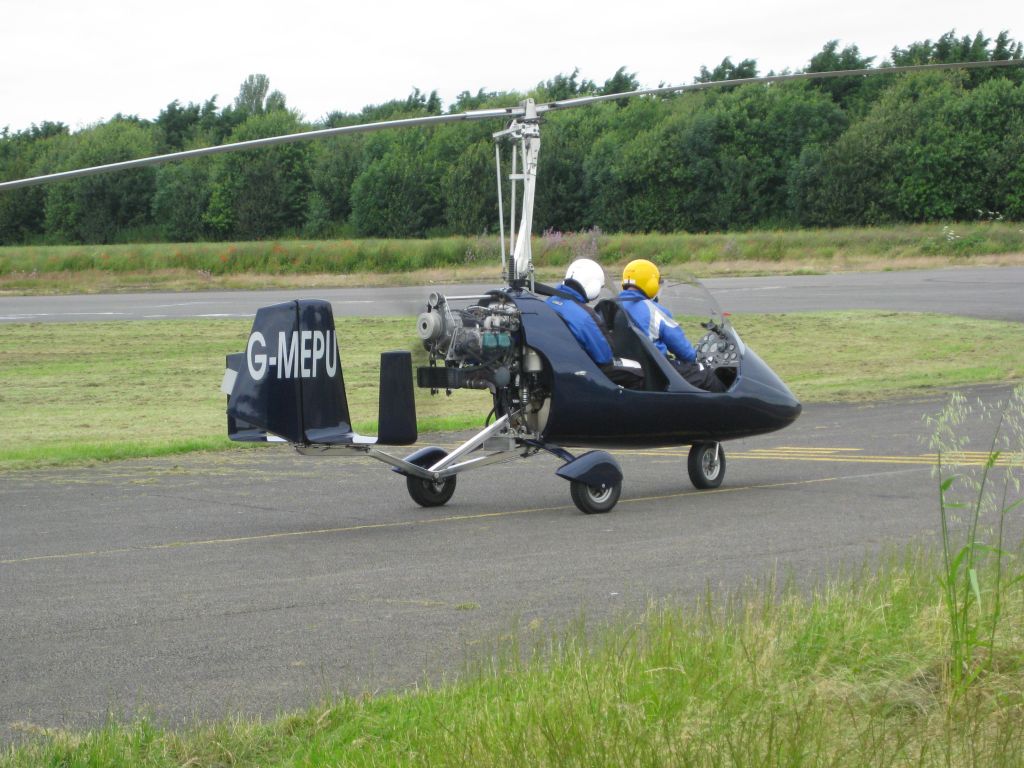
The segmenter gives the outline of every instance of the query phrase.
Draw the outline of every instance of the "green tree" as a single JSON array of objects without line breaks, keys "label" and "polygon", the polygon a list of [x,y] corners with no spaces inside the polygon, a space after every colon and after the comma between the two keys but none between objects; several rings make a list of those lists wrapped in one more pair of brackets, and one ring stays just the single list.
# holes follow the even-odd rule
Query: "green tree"
[{"label": "green tree", "polygon": [[327,202],[320,193],[313,191],[308,198],[304,224],[302,230],[302,236],[306,238],[319,239],[330,237],[336,230],[336,221],[332,218],[329,206]]},{"label": "green tree", "polygon": [[725,57],[720,64],[710,71],[705,66],[701,66],[699,75],[694,79],[694,83],[702,83],[753,78],[758,76],[756,61],[751,59],[745,59],[735,66],[729,57]]},{"label": "green tree", "polygon": [[[379,237],[421,237],[442,223],[442,207],[440,197],[440,158],[444,153],[443,149],[430,144],[435,140],[433,131],[427,129],[381,131],[366,137],[363,169],[353,185],[351,193],[352,212],[351,220],[360,235]],[[449,145],[452,141],[450,133],[442,130],[442,136]]]},{"label": "green tree", "polygon": [[[631,92],[640,89],[640,84],[636,77],[635,73],[626,72],[626,67],[622,66],[616,71],[612,77],[605,81],[604,85],[599,89],[602,95]],[[626,102],[616,102],[623,106]]]},{"label": "green tree", "polygon": [[[875,58],[861,56],[858,45],[850,45],[837,52],[839,40],[830,40],[822,50],[811,58],[806,72],[832,72],[865,69],[870,68]],[[868,86],[869,78],[857,77],[819,80],[815,82],[815,87],[830,94],[833,100],[845,109],[849,109],[857,102],[861,101],[864,88]]]},{"label": "green tree", "polygon": [[841,111],[828,96],[800,83],[774,87],[746,86],[727,93],[706,94],[704,100],[676,100],[669,116],[652,129],[636,133],[626,144],[620,156],[606,161],[621,190],[614,217],[594,222],[605,228],[631,228],[661,231],[716,231],[785,224],[791,217],[788,181],[806,143],[826,144],[841,133],[846,124]]},{"label": "green tree", "polygon": [[[481,135],[482,127],[449,126],[439,132],[428,128],[388,130],[364,136],[359,174],[351,188],[351,221],[359,234],[382,237],[417,237],[444,230],[445,223],[441,187],[443,174],[466,148],[464,137]],[[364,108],[358,122],[387,120],[441,113],[441,102],[435,91],[428,95],[416,88],[406,99]]]},{"label": "green tree", "polygon": [[328,115],[328,122],[334,125],[342,125],[383,121],[408,117],[432,115],[441,113],[442,103],[436,91],[426,94],[422,92],[417,87],[404,99],[396,99],[375,105],[367,105],[356,115],[335,112]]},{"label": "green tree", "polygon": [[[222,155],[215,157],[212,170],[212,189],[204,221],[219,237],[241,239],[261,239],[297,231],[304,225],[310,181],[307,142],[294,142],[275,147]],[[231,136],[232,143],[298,132],[302,127],[296,115],[288,110],[279,110],[249,117]]]},{"label": "green tree", "polygon": [[586,79],[579,80],[579,69],[577,66],[569,76],[561,73],[553,78],[539,83],[533,93],[535,99],[539,101],[556,101],[568,99],[579,96],[597,93],[598,88],[594,82]]},{"label": "green tree", "polygon": [[[1021,60],[1024,56],[1024,44],[1010,38],[1006,30],[1000,32],[996,39],[990,58],[995,61]],[[1017,66],[1000,71],[1001,76],[1018,85],[1024,83],[1024,67]]]},{"label": "green tree", "polygon": [[1021,110],[1020,89],[1005,81],[993,81],[971,92],[962,85],[962,77],[954,73],[922,73],[898,79],[864,119],[857,122],[819,157],[817,172],[808,167],[803,180],[809,184],[802,194],[807,223],[822,222],[834,225],[943,220],[975,217],[978,209],[997,210],[1001,206],[992,193],[1001,187],[999,179],[1011,177],[1021,168],[1018,158],[1006,156],[1014,151],[1013,132],[1019,132]]},{"label": "green tree", "polygon": [[[992,41],[979,30],[974,36],[966,35],[958,38],[954,29],[940,36],[935,42],[928,40],[915,42],[905,48],[893,47],[891,54],[892,63],[897,66],[925,64],[1004,60],[1018,59],[1022,58],[1022,44],[1012,40],[1006,31],[1000,32],[996,39],[994,48],[989,48]],[[981,69],[969,71],[966,83],[968,87],[975,87],[991,79],[1009,78],[1016,83],[1021,83],[1024,78],[1024,74],[1018,66],[1009,70]]]},{"label": "green tree", "polygon": [[[155,189],[155,171],[150,167],[121,172],[102,174],[46,186],[45,225],[48,232],[68,242],[102,243],[112,242],[129,230],[143,227],[150,223],[151,200]],[[135,120],[115,119],[107,123],[79,132],[63,142],[55,171],[89,167],[153,155],[157,146],[153,128]]]},{"label": "green tree", "polygon": [[980,31],[974,36],[965,36],[957,38],[955,29],[940,36],[934,43],[929,39],[913,43],[905,48],[894,47],[890,55],[894,66],[906,66],[918,64],[950,63],[988,60],[988,45],[990,41]]},{"label": "green tree", "polygon": [[[988,80],[971,90],[963,89],[957,92],[957,97],[944,101],[935,122],[949,127],[941,144],[928,135],[925,139],[926,145],[951,158],[953,164],[947,167],[947,175],[932,179],[940,195],[950,201],[953,218],[966,219],[994,212],[1018,220],[1024,212],[1022,207],[1024,168],[1024,89],[1004,78]],[[936,162],[931,158],[919,172],[930,176]]]},{"label": "green tree", "polygon": [[343,223],[351,215],[351,188],[362,169],[364,146],[363,137],[357,135],[334,138],[313,142],[309,148],[310,168],[310,177],[313,192],[318,195],[324,207],[318,214],[337,224]]},{"label": "green tree", "polygon": [[578,231],[587,227],[586,158],[593,144],[601,134],[603,126],[603,115],[616,106],[600,104],[584,109],[577,109],[551,115],[545,121],[538,166],[539,180],[536,191],[536,212],[534,229],[539,232],[549,229],[564,231]]},{"label": "green tree", "polygon": [[441,181],[441,192],[445,227],[452,233],[477,234],[496,230],[498,212],[496,178],[494,167],[494,150],[490,140],[484,139],[470,144],[444,172]]},{"label": "green tree", "polygon": [[[480,109],[485,107],[498,106],[497,102],[501,102],[503,94],[499,94],[495,92],[487,92],[480,88],[475,95],[467,91],[463,91],[458,94],[455,101],[449,108],[449,113],[456,113]],[[519,96],[513,95],[516,101]]]},{"label": "green tree", "polygon": [[155,122],[159,133],[161,150],[167,152],[181,151],[192,140],[200,121],[201,113],[201,106],[190,102],[185,108],[181,106],[179,100],[174,100],[165,107],[159,114]]},{"label": "green tree", "polygon": [[599,226],[608,231],[644,231],[653,228],[656,217],[649,204],[657,197],[653,190],[659,183],[655,177],[658,154],[656,134],[664,128],[668,121],[675,119],[689,119],[695,105],[705,102],[705,95],[694,94],[690,99],[633,99],[623,108],[603,113],[604,125],[587,153],[584,163],[583,195],[587,202],[586,224]]},{"label": "green tree", "polygon": [[286,99],[280,91],[269,92],[270,83],[269,78],[263,74],[252,74],[241,84],[239,92],[234,101],[235,110],[246,115],[260,115],[275,111],[282,111],[286,109]]},{"label": "green tree", "polygon": [[209,205],[211,193],[210,175],[212,163],[207,159],[196,159],[189,161],[167,164],[158,168],[156,175],[156,187],[152,205],[153,218],[165,240],[176,242],[191,242],[205,239],[210,233],[204,221],[204,215]]},{"label": "green tree", "polygon": [[423,237],[432,221],[431,210],[434,204],[422,160],[413,155],[393,151],[374,160],[356,180],[352,189],[352,220],[359,235],[371,237]]},{"label": "green tree", "polygon": [[[54,154],[54,146],[66,142],[68,137],[67,127],[61,123],[45,122],[12,134],[6,129],[0,129],[0,180],[10,180],[24,178],[47,172],[42,158]],[[45,208],[46,190],[41,185],[0,193],[0,245],[20,244],[42,236],[45,229]]]}]

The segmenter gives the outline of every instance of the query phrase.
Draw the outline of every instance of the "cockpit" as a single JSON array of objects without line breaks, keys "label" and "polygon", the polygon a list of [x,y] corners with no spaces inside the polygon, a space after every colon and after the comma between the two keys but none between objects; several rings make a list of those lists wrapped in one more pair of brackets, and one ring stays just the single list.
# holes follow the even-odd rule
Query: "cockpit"
[{"label": "cockpit", "polygon": [[[686,275],[667,277],[656,301],[668,310],[680,325],[697,354],[697,362],[703,367],[711,370],[728,391],[735,381],[745,350],[744,345],[714,298],[696,278]],[[606,290],[595,306],[595,310],[603,319],[610,334],[614,356],[639,361],[644,371],[643,381],[636,388],[651,391],[677,390],[681,387],[679,374],[643,331],[632,324],[617,296]]]}]

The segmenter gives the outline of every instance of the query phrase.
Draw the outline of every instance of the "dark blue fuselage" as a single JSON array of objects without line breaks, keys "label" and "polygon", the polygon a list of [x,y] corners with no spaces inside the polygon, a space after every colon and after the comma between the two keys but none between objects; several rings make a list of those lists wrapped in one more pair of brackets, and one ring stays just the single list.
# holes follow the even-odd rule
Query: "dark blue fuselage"
[{"label": "dark blue fuselage", "polygon": [[658,366],[668,385],[660,391],[625,389],[613,384],[579,345],[559,316],[541,298],[524,291],[513,296],[520,311],[526,344],[541,353],[552,375],[550,412],[541,439],[559,445],[605,447],[658,447],[735,439],[775,431],[792,423],[800,414],[802,406],[774,372],[748,346],[739,365],[736,379],[726,393],[712,393],[690,386],[646,338],[639,334],[652,363]]}]

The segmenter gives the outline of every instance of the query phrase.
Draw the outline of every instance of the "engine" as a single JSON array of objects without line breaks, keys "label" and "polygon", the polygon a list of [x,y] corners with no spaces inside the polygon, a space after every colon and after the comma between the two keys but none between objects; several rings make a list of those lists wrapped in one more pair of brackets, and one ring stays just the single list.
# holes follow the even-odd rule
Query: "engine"
[{"label": "engine", "polygon": [[492,291],[484,298],[464,308],[454,307],[449,299],[436,292],[429,295],[426,311],[420,314],[417,321],[417,330],[429,357],[429,366],[417,369],[417,385],[422,388],[430,388],[433,393],[461,388],[490,390],[494,398],[495,414],[509,414],[521,428],[538,433],[546,420],[548,395],[543,376],[543,364],[539,354],[524,344],[521,331],[522,325],[518,307],[503,291]]},{"label": "engine", "polygon": [[502,298],[489,300],[461,309],[453,307],[443,295],[433,292],[428,299],[428,309],[418,317],[418,331],[432,362],[443,359],[448,365],[494,368],[509,363],[515,352],[514,347],[516,338],[521,326],[519,312],[515,304]]}]

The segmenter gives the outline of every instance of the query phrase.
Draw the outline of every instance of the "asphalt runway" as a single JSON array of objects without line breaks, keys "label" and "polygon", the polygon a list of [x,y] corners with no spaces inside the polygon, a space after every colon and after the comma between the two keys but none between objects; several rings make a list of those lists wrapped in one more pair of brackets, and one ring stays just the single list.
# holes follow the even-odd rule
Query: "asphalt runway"
[{"label": "asphalt runway", "polygon": [[[307,705],[333,693],[402,689],[455,674],[517,632],[526,644],[582,616],[595,624],[663,598],[688,603],[709,588],[724,591],[779,572],[809,583],[842,565],[855,566],[907,541],[932,540],[939,528],[937,489],[921,416],[938,411],[941,398],[865,405],[809,405],[795,425],[780,433],[727,444],[726,483],[716,491],[695,491],[686,479],[684,448],[617,453],[626,475],[621,503],[608,515],[585,516],[572,507],[566,482],[554,476],[557,461],[543,455],[461,475],[453,501],[443,508],[421,509],[408,499],[403,480],[372,459],[301,458],[285,446],[109,464],[89,468],[9,473],[0,478],[0,740],[17,739],[32,728],[97,726],[110,711],[121,717],[143,712],[170,724],[237,713],[264,716]],[[1008,395],[1008,387],[984,387],[972,393],[992,403]],[[445,435],[434,441],[454,445],[458,436]]]},{"label": "asphalt runway", "polygon": [[[781,276],[710,279],[703,281],[725,310],[733,312],[790,312],[820,310],[873,309],[943,313],[1024,322],[1024,267],[972,267],[898,272],[844,273],[807,276]],[[426,296],[436,289],[448,295],[479,294],[495,285],[442,285],[396,288],[289,290],[185,293],[110,294],[63,296],[0,296],[0,322],[66,322],[186,318],[251,317],[259,307],[296,298],[321,298],[331,301],[336,315],[387,316],[415,315],[423,309]]]}]

